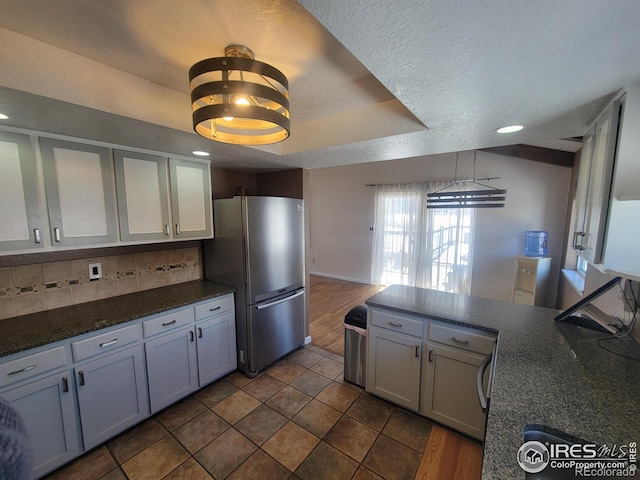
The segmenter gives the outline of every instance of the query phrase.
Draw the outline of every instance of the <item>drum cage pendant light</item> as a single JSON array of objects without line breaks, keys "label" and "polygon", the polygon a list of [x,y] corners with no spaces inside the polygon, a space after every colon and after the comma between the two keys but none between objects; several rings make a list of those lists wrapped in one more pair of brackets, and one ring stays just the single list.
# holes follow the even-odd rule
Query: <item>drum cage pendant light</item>
[{"label": "drum cage pendant light", "polygon": [[225,57],[209,58],[194,64],[189,71],[193,117],[193,128],[199,135],[218,142],[243,145],[262,145],[276,143],[284,140],[289,136],[290,130],[288,88],[288,80],[281,71],[265,63],[254,60],[254,53],[248,48],[241,45],[230,45],[225,48]]}]

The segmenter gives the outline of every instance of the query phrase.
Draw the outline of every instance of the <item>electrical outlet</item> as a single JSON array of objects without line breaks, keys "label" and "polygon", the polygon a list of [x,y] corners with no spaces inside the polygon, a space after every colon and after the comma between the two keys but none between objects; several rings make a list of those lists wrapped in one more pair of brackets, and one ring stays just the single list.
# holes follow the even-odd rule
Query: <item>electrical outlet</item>
[{"label": "electrical outlet", "polygon": [[89,264],[89,279],[92,280],[96,280],[102,277],[102,272],[101,263],[92,263],[94,264]]},{"label": "electrical outlet", "polygon": [[640,297],[640,282],[629,281],[625,281],[624,284],[623,302],[624,306],[624,311],[634,313],[638,310],[638,300]]}]

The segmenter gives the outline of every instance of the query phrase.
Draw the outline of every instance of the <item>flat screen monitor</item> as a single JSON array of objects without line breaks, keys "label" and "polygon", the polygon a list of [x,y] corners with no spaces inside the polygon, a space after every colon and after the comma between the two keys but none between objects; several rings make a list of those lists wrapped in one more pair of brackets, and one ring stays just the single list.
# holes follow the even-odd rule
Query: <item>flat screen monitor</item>
[{"label": "flat screen monitor", "polygon": [[587,328],[591,328],[614,334],[616,331],[614,327],[598,320],[597,318],[589,318],[587,310],[587,315],[577,314],[581,309],[584,310],[596,299],[611,289],[618,285],[622,277],[616,277],[609,281],[571,306],[555,317],[555,320],[559,322],[564,321],[582,326]]}]

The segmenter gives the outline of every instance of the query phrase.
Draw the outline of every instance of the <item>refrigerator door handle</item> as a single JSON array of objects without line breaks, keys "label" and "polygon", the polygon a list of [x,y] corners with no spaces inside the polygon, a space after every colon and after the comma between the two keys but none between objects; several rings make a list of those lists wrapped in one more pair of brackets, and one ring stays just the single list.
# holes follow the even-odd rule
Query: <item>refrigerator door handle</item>
[{"label": "refrigerator door handle", "polygon": [[256,306],[256,310],[260,311],[261,310],[274,306],[281,303],[286,302],[293,299],[298,297],[304,294],[304,289],[294,294],[278,300]]},{"label": "refrigerator door handle", "polygon": [[248,285],[249,283],[248,273],[249,255],[248,251],[247,244],[246,234],[242,234],[242,247],[243,259],[244,267],[243,265],[244,277],[244,281],[245,285]]}]

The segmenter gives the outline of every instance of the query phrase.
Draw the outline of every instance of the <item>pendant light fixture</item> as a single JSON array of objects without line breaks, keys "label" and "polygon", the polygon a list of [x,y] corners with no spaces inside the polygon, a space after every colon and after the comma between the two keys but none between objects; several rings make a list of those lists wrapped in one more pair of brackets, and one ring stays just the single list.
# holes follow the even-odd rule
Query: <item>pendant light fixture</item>
[{"label": "pendant light fixture", "polygon": [[[473,168],[473,178],[470,182],[473,189],[469,188],[469,180],[457,180],[459,152],[456,153],[455,174],[454,181],[441,189],[435,192],[427,194],[427,203],[426,208],[430,209],[441,208],[457,209],[458,208],[501,208],[505,206],[507,191],[486,185],[477,181],[476,172],[476,159],[477,151],[474,151]],[[462,183],[466,185],[466,190],[449,190],[449,188]],[[490,180],[499,179],[499,177],[490,177],[482,180]],[[480,189],[476,187],[485,187]]]},{"label": "pendant light fixture", "polygon": [[225,56],[206,59],[194,64],[189,71],[193,117],[193,128],[199,135],[218,142],[242,145],[265,145],[283,141],[289,136],[290,130],[288,88],[288,80],[281,71],[265,63],[254,60],[254,53],[247,47],[240,45],[230,45],[225,48]]}]

